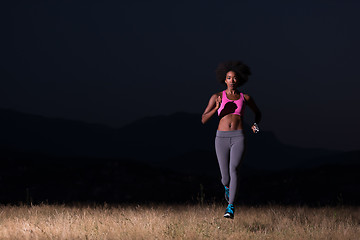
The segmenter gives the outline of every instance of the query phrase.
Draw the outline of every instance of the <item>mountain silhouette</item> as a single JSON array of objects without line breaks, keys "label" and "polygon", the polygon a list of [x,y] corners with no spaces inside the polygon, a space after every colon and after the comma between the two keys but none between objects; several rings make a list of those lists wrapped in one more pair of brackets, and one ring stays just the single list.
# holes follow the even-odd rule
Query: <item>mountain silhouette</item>
[{"label": "mountain silhouette", "polygon": [[[164,116],[145,117],[119,128],[115,128],[99,124],[92,124],[79,121],[45,117],[39,115],[29,114],[7,109],[0,109],[0,146],[21,151],[49,154],[54,156],[73,157],[79,156],[93,158],[130,158],[143,162],[179,170],[195,171],[200,168],[205,173],[211,174],[218,171],[214,147],[214,141],[218,120],[213,118],[206,125],[201,124],[201,115],[182,112]],[[243,165],[250,168],[262,170],[279,170],[298,167],[304,167],[326,163],[328,156],[343,154],[343,152],[330,150],[301,148],[281,143],[272,132],[262,131],[257,134],[253,134],[249,126],[245,124],[246,148]]]},{"label": "mountain silhouette", "polygon": [[[0,198],[0,202],[53,202],[92,201],[101,202],[105,201],[116,202],[158,201],[175,202],[199,201],[204,195],[208,201],[223,201],[223,190],[220,180],[220,174],[214,149],[214,140],[218,119],[212,119],[205,126],[200,123],[201,116],[196,114],[178,113],[166,116],[145,117],[120,128],[113,128],[108,126],[23,113],[6,109],[0,109],[0,160],[1,164],[0,175],[0,186],[3,192]],[[281,143],[272,132],[262,131],[258,134],[252,134],[249,126],[245,125],[247,147],[244,160],[240,169],[240,182],[239,201],[244,204],[262,204],[270,202],[289,204],[360,204],[359,186],[360,151],[343,152],[319,149],[308,149],[291,146]]]}]

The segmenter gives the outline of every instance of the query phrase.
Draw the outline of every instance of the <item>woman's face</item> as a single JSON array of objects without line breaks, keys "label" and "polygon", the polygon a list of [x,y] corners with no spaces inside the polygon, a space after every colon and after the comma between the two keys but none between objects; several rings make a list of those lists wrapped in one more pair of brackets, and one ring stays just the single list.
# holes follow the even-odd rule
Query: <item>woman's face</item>
[{"label": "woman's face", "polygon": [[238,80],[234,71],[229,71],[228,73],[227,71],[225,82],[227,86],[228,89],[236,89],[238,86]]}]

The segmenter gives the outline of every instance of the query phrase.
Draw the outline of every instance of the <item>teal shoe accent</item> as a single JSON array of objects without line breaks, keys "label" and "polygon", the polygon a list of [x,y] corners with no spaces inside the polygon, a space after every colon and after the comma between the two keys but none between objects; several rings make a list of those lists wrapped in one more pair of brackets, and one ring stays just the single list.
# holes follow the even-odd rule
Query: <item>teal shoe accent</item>
[{"label": "teal shoe accent", "polygon": [[229,188],[225,186],[224,185],[225,191],[225,199],[229,204]]},{"label": "teal shoe accent", "polygon": [[225,218],[229,218],[233,219],[234,217],[234,205],[232,204],[228,204],[228,205],[225,212],[224,216]]}]

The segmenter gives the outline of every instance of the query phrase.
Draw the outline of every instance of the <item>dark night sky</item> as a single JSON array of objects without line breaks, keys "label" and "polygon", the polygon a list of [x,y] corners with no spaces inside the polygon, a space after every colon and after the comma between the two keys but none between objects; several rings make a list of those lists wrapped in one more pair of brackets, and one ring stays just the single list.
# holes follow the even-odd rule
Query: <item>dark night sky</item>
[{"label": "dark night sky", "polygon": [[[60,117],[119,126],[142,117],[166,114],[182,111],[199,114],[199,118],[212,94],[224,88],[216,82],[214,70],[219,62],[231,59],[241,59],[251,67],[253,74],[248,83],[240,89],[254,98],[263,113],[262,128],[273,132],[284,143],[298,146],[345,150],[360,150],[359,78],[360,34],[359,28],[360,18],[360,3],[356,1],[315,0],[311,1],[154,1],[89,1],[12,1],[11,5],[2,7],[0,69],[0,107],[53,117]],[[248,108],[245,122],[251,123],[253,116]]]}]

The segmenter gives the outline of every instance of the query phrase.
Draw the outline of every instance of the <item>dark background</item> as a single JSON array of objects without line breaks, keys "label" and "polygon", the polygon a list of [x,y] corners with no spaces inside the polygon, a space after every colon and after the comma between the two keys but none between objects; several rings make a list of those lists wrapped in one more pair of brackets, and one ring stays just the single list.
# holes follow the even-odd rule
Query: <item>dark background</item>
[{"label": "dark background", "polygon": [[357,204],[359,200],[359,153],[360,115],[358,109],[360,34],[358,30],[360,2],[353,1],[182,1],[177,3],[168,1],[14,1],[1,5],[0,76],[1,172],[2,202],[83,201],[195,201],[215,199],[223,196],[213,145],[217,122],[215,118],[205,126],[200,124],[201,115],[211,95],[224,89],[215,80],[215,68],[220,61],[239,58],[250,66],[253,73],[248,83],[239,89],[254,98],[262,112],[261,134],[254,136],[248,129],[254,117],[250,109],[246,109],[245,124],[248,140],[247,151],[241,171],[242,181],[239,200],[244,203],[262,203],[272,201],[287,203],[336,204],[340,203]]}]

